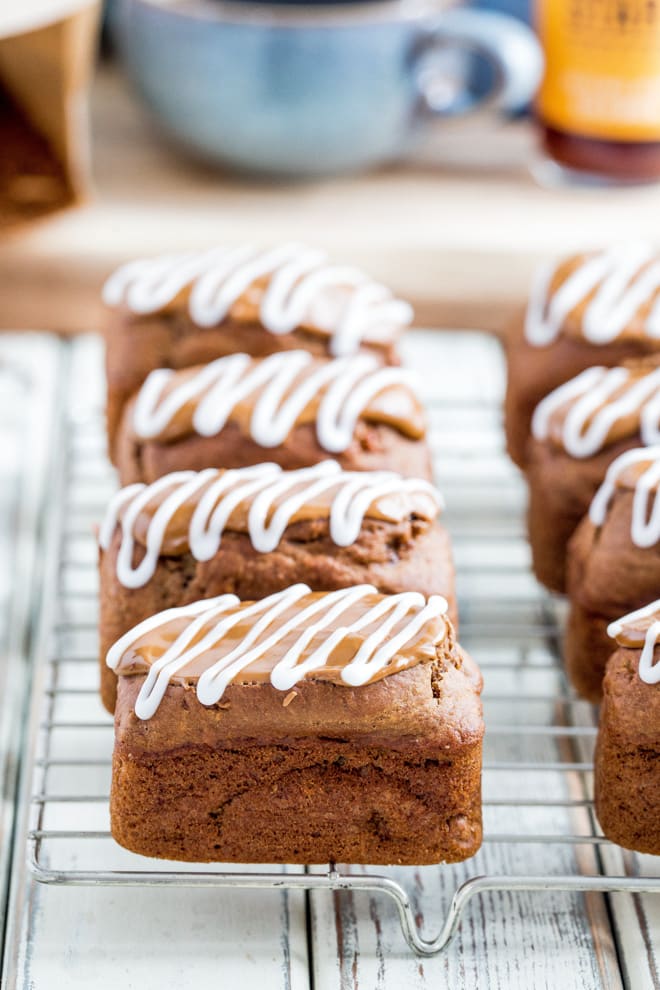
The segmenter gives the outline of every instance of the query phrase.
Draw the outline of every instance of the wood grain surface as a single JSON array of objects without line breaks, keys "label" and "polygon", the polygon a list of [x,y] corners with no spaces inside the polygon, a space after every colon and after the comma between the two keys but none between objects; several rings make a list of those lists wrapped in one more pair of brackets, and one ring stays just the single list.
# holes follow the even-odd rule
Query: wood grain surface
[{"label": "wood grain surface", "polygon": [[67,332],[95,328],[99,319],[98,292],[104,278],[117,263],[133,256],[248,240],[267,243],[294,237],[326,248],[338,258],[362,265],[415,303],[418,325],[469,327],[498,330],[525,294],[532,268],[540,258],[624,238],[657,239],[660,187],[561,189],[540,187],[531,174],[538,165],[534,131],[527,122],[505,123],[484,120],[432,125],[425,146],[408,163],[364,175],[299,184],[272,184],[227,176],[190,160],[163,140],[116,70],[105,66],[98,74],[92,100],[95,191],[87,204],[12,235],[0,244],[0,327],[34,327]]}]

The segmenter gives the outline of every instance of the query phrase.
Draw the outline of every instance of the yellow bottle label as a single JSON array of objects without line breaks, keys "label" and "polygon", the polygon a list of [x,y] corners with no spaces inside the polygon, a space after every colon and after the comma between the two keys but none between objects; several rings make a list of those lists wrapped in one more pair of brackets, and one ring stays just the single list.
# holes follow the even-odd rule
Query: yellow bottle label
[{"label": "yellow bottle label", "polygon": [[622,141],[660,141],[660,0],[536,0],[537,25],[546,56],[546,71],[537,102],[540,117],[549,126],[581,136]]}]

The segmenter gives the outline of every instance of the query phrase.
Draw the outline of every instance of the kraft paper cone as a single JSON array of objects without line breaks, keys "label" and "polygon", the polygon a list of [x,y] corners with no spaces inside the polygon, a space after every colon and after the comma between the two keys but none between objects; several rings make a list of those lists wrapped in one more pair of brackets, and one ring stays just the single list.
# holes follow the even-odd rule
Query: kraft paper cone
[{"label": "kraft paper cone", "polygon": [[[16,14],[0,15],[0,202],[0,230],[72,204],[86,195],[89,181],[88,143],[89,138],[86,108],[87,91],[95,52],[99,7],[93,2],[62,18],[21,33],[6,36],[12,25],[16,26]],[[21,6],[22,23],[33,25],[48,14],[52,17],[63,6],[42,1]]]}]

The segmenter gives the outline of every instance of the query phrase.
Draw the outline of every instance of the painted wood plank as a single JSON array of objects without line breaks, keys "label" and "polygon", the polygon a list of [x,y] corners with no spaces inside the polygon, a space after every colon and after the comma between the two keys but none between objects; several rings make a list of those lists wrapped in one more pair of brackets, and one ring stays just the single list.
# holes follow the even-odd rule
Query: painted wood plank
[{"label": "painted wood plank", "polygon": [[[611,894],[608,898],[623,971],[627,986],[636,990],[658,990],[660,986],[660,895],[641,895]],[[603,848],[602,854],[604,866],[609,872],[634,877],[660,877],[660,858],[639,854],[611,845]]]}]

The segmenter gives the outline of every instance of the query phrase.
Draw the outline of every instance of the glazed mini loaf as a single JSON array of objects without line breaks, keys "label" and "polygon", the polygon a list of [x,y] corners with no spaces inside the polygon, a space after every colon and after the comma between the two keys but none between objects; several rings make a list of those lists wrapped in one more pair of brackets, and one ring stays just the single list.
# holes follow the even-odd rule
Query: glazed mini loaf
[{"label": "glazed mini loaf", "polygon": [[590,368],[554,391],[540,403],[534,414],[526,473],[529,484],[529,532],[534,570],[539,580],[553,591],[564,592],[566,583],[565,564],[568,541],[584,516],[612,461],[627,449],[660,443],[660,355],[612,369],[600,367]]},{"label": "glazed mini loaf", "polygon": [[570,541],[567,564],[567,586],[571,604],[565,638],[564,657],[571,681],[580,694],[592,701],[600,700],[605,665],[613,647],[606,627],[623,613],[641,607],[660,590],[660,446],[630,450],[616,459],[609,467],[605,481],[597,493],[585,518]]},{"label": "glazed mini loaf", "polygon": [[198,367],[175,372],[164,368],[151,373],[134,399],[126,405],[114,452],[122,484],[152,481],[175,470],[198,470],[209,467],[240,468],[272,460],[287,470],[310,466],[333,456],[348,470],[392,469],[408,477],[431,477],[424,408],[415,392],[410,371],[380,365],[375,357],[366,354],[328,360],[314,358],[305,351],[289,351],[256,360],[245,354],[235,354]]},{"label": "glazed mini loaf", "polygon": [[656,601],[614,623],[608,629],[618,648],[607,664],[595,758],[595,800],[597,814],[604,834],[617,844],[643,853],[660,856],[660,601]]},{"label": "glazed mini loaf", "polygon": [[119,675],[111,799],[111,830],[116,841],[139,854],[178,860],[240,862],[425,864],[463,860],[476,852],[481,842],[480,772],[483,729],[479,671],[456,644],[443,599],[411,593],[383,597],[367,585],[314,595],[302,584],[255,603],[241,603],[233,596],[225,596],[154,616],[124,636],[111,650],[107,661]]},{"label": "glazed mini loaf", "polygon": [[247,245],[138,260],[122,266],[107,281],[102,296],[110,311],[106,329],[106,361],[108,384],[108,425],[112,449],[124,403],[135,393],[150,372],[158,368],[180,368],[199,365],[240,350],[258,358],[287,349],[303,348],[318,356],[344,356],[364,349],[386,364],[398,364],[397,339],[413,317],[411,307],[355,267],[330,263],[324,252],[291,242],[266,250]]},{"label": "glazed mini loaf", "polygon": [[100,613],[101,697],[108,711],[115,710],[116,676],[105,664],[106,650],[132,626],[164,609],[231,592],[243,600],[260,599],[301,581],[320,592],[368,582],[384,593],[418,591],[425,595],[441,594],[449,601],[449,619],[456,620],[453,566],[449,538],[438,519],[441,503],[439,492],[424,480],[404,479],[390,472],[344,473],[335,462],[328,461],[308,469],[285,472],[272,463],[233,471],[209,470],[168,475],[149,486],[138,484],[121,490],[110,503],[100,533]]},{"label": "glazed mini loaf", "polygon": [[534,281],[527,310],[517,319],[507,338],[508,380],[505,408],[507,448],[512,459],[520,466],[525,464],[533,410],[546,395],[592,365],[614,367],[626,360],[660,352],[660,258],[645,245],[627,245],[596,253],[578,255],[540,269]]}]

